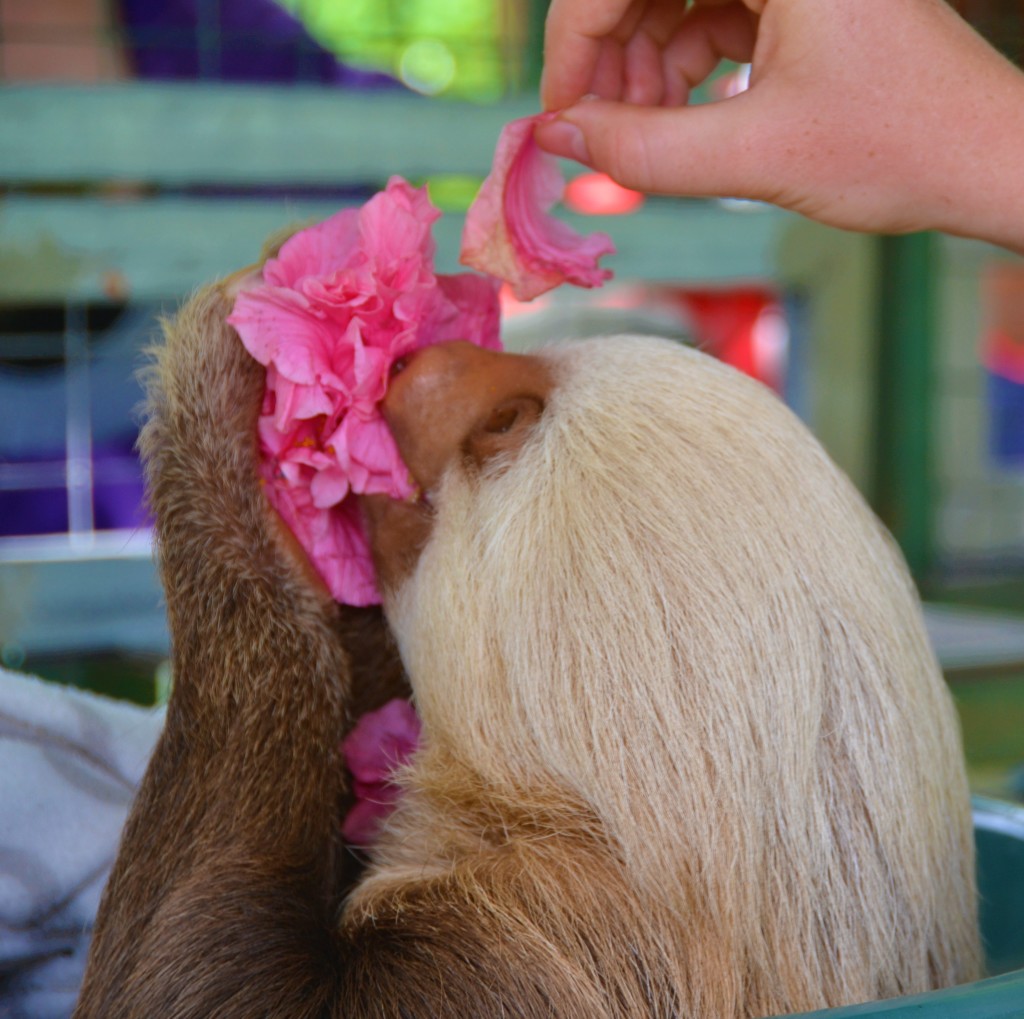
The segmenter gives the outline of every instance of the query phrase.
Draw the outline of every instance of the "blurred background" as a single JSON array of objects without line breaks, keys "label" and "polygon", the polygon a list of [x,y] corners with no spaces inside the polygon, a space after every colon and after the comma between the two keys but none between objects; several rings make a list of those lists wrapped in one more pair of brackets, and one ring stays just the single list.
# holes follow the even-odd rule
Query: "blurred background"
[{"label": "blurred background", "polygon": [[[197,286],[255,260],[268,234],[364,200],[396,173],[423,184],[446,214],[435,229],[442,269],[454,270],[462,215],[488,168],[500,126],[535,109],[545,0],[0,0],[0,663],[144,704],[167,696],[167,636],[134,443],[140,390],[134,376],[160,319]],[[615,281],[600,292],[561,292],[523,306],[504,298],[507,341],[514,348],[556,337],[615,331],[655,332],[699,345],[775,388],[807,422],[897,536],[928,604],[928,624],[961,712],[974,788],[1024,799],[1024,261],[986,245],[930,235],[895,238],[842,234],[756,204],[646,198],[568,166],[564,217],[582,230],[604,229],[616,241]],[[1014,60],[1024,57],[1024,4],[1017,0],[960,0],[958,10]],[[701,91],[700,101],[715,101],[745,87],[746,68],[725,66]]]}]

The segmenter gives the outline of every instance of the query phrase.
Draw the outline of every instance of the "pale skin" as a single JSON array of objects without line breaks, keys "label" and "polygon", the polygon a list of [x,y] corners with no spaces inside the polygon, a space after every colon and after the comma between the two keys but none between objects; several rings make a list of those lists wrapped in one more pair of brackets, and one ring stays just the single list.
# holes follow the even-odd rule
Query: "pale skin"
[{"label": "pale skin", "polygon": [[[603,171],[627,187],[658,194],[739,197],[767,201],[841,228],[892,233],[934,229],[1024,250],[1024,75],[983,40],[941,0],[553,0],[547,20],[542,100],[545,108],[563,113],[536,131],[541,147]],[[751,88],[741,95],[713,104],[687,106],[690,93],[724,59],[752,63]]]}]

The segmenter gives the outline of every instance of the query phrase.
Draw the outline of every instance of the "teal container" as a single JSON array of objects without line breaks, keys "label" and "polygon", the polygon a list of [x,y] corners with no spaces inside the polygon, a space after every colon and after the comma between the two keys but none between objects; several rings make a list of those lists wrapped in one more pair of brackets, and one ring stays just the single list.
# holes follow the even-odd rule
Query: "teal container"
[{"label": "teal container", "polygon": [[974,817],[977,851],[981,925],[990,977],[980,981],[919,995],[800,1014],[801,1019],[984,1019],[1024,1019],[1024,808],[993,800],[974,798]]}]

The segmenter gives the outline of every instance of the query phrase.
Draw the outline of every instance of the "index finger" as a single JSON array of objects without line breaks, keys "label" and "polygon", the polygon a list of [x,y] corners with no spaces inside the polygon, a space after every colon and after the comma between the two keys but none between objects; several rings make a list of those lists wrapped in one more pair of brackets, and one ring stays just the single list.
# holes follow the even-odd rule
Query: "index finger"
[{"label": "index finger", "polygon": [[602,52],[629,17],[638,20],[643,4],[642,0],[552,0],[545,25],[544,65],[540,91],[544,109],[561,109],[572,104],[593,90],[592,85]]}]

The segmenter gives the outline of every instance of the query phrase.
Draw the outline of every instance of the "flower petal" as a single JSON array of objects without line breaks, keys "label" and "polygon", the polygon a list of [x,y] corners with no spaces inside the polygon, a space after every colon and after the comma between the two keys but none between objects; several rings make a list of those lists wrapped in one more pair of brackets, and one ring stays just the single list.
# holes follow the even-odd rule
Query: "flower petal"
[{"label": "flower petal", "polygon": [[462,241],[461,263],[507,281],[518,299],[527,301],[565,282],[584,287],[598,287],[611,276],[611,271],[598,267],[599,258],[616,250],[609,237],[601,232],[584,237],[546,213],[562,194],[562,179],[555,159],[542,151],[532,137],[535,125],[553,114],[542,114],[510,122],[503,130],[498,143],[493,167],[466,217]]},{"label": "flower petal", "polygon": [[310,483],[310,493],[313,504],[317,509],[327,509],[341,502],[349,492],[350,488],[348,479],[339,467],[333,466],[316,472]]},{"label": "flower petal", "polygon": [[342,822],[341,833],[345,842],[353,846],[364,847],[372,845],[378,836],[381,828],[394,809],[394,801],[387,801],[380,795],[375,796],[371,794],[366,798],[357,799]]},{"label": "flower petal", "polygon": [[421,730],[419,717],[410,702],[403,698],[394,698],[381,708],[363,715],[342,744],[342,752],[346,765],[357,780],[368,783],[384,783],[390,780],[396,768],[406,763],[418,746]]},{"label": "flower petal", "polygon": [[358,253],[358,234],[360,210],[356,208],[346,208],[318,224],[304,229],[292,235],[281,247],[276,257],[268,260],[263,269],[263,278],[268,284],[294,290],[305,278],[326,276],[346,264],[352,256]]},{"label": "flower petal", "polygon": [[500,281],[495,278],[468,273],[437,276],[438,284],[446,300],[439,305],[437,320],[431,325],[431,335],[442,341],[459,339],[468,341],[488,349],[501,349],[500,330],[500,306],[499,297]]}]

